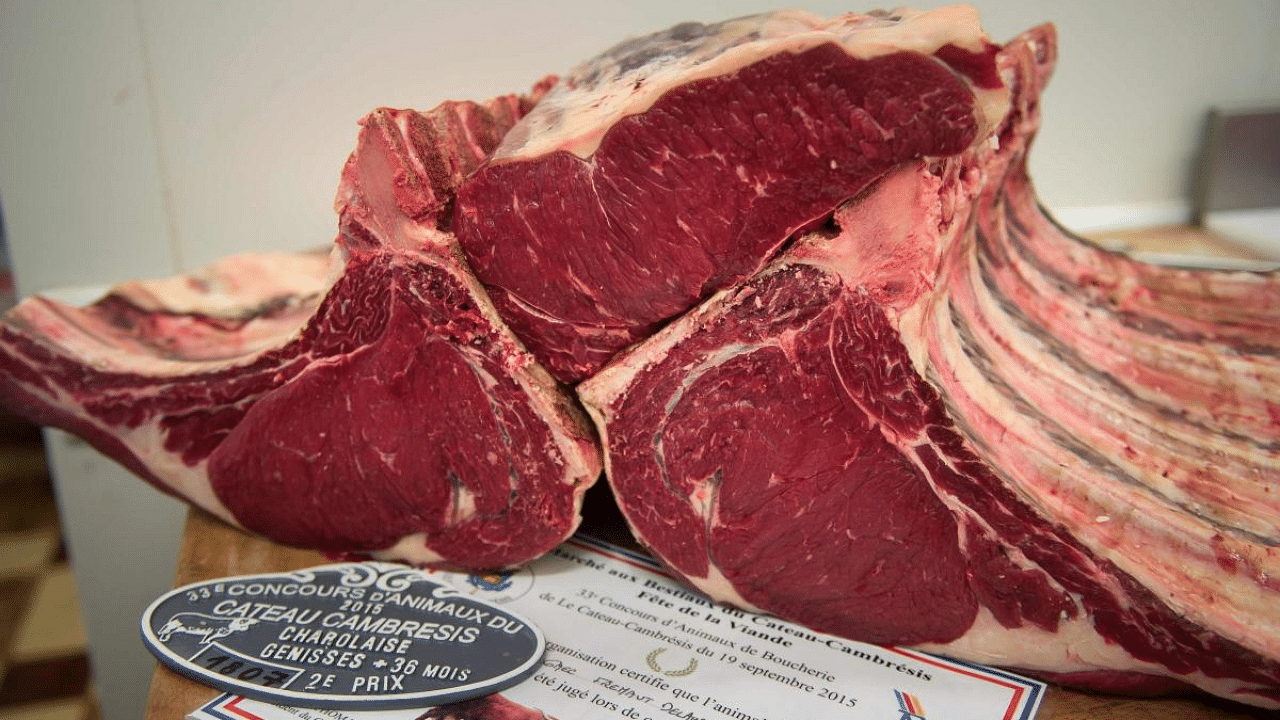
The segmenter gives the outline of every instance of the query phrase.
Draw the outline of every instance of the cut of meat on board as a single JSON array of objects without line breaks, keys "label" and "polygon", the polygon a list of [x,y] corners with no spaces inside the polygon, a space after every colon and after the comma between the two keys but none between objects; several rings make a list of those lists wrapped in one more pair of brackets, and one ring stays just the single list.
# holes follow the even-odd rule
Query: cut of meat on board
[{"label": "cut of meat on board", "polygon": [[830,21],[798,10],[709,25],[687,23],[649,37],[624,42],[568,74],[507,136],[492,158],[459,189],[453,227],[472,267],[512,329],[560,380],[571,383],[590,375],[619,350],[643,338],[714,291],[754,273],[794,234],[904,160],[957,154],[989,132],[1004,101],[1003,87],[993,74],[966,79],[965,74],[988,69],[994,46],[984,38],[972,11],[948,8],[900,24],[888,15],[845,15]]},{"label": "cut of meat on board", "polygon": [[1073,238],[1040,211],[1025,169],[1026,151],[1039,122],[1038,100],[1056,59],[1056,37],[1043,26],[1014,39],[961,81],[997,76],[1009,90],[1002,121],[954,155],[906,160],[801,234],[754,276],[714,295],[580,384],[577,391],[601,430],[608,480],[635,536],[679,576],[716,599],[775,614],[815,629],[876,643],[908,645],[1087,687],[1140,694],[1191,686],[1248,704],[1280,709],[1280,332],[1280,278],[1273,274],[1148,266]]},{"label": "cut of meat on board", "polygon": [[22,303],[0,324],[0,397],[5,405],[39,422],[73,431],[160,488],[191,501],[230,522],[288,545],[429,564],[488,569],[520,564],[547,552],[576,529],[582,495],[600,473],[599,451],[589,422],[572,400],[506,330],[448,234],[438,229],[457,183],[488,154],[529,103],[511,95],[487,104],[448,103],[428,113],[379,109],[366,118],[339,192],[340,234],[331,259],[317,255],[232,258],[214,265],[202,275],[122,286],[94,305],[77,309],[38,297]]}]

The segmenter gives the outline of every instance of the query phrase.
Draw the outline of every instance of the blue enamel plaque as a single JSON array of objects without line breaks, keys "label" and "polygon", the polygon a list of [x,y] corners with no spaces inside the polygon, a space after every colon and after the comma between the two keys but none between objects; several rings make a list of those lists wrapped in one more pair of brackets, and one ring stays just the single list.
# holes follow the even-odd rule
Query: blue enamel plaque
[{"label": "blue enamel plaque", "polygon": [[422,707],[458,702],[505,689],[533,674],[546,651],[543,634],[523,617],[432,579],[429,572],[389,563],[366,562],[330,565],[295,572],[224,578],[192,584],[167,593],[146,609],[141,621],[143,641],[164,665],[203,684],[263,701],[298,707],[346,709],[388,709]]}]

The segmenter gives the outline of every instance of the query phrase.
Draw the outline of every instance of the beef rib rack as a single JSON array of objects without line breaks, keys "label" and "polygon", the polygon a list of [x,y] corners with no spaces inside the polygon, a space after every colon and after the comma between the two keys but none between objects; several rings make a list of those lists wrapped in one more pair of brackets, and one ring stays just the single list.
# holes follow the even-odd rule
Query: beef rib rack
[{"label": "beef rib rack", "polygon": [[154,484],[240,526],[284,544],[426,564],[480,568],[520,565],[551,549],[577,528],[582,495],[600,474],[599,449],[586,415],[506,330],[448,234],[438,229],[458,182],[484,158],[523,110],[523,101],[512,95],[485,104],[447,103],[428,113],[379,109],[366,118],[339,190],[340,235],[330,262],[322,255],[236,257],[215,264],[198,276],[124,285],[90,307],[77,309],[38,297],[24,301],[0,325],[0,398],[30,418],[71,430]]},{"label": "beef rib rack", "polygon": [[214,266],[206,277],[127,286],[85,310],[29,299],[0,324],[0,402],[37,421],[73,430],[157,485],[280,542],[424,563],[495,567],[531,560],[574,530],[583,492],[602,468],[634,535],[682,580],[713,598],[858,640],[912,646],[1092,688],[1144,694],[1191,686],[1244,703],[1280,709],[1280,280],[1273,274],[1148,266],[1074,238],[1039,209],[1025,164],[1057,46],[1051,26],[1036,27],[1001,47],[987,37],[970,7],[819,17],[795,10],[676,28],[623,42],[524,100],[445,104],[431,113],[379,110],[367,118],[339,191],[340,233],[331,264],[320,255],[237,258]]},{"label": "beef rib rack", "polygon": [[[1280,707],[1280,321],[1280,284],[1274,274],[1175,269],[1145,265],[1071,237],[1040,211],[1025,170],[1026,151],[1039,121],[1038,100],[1056,59],[1053,28],[1035,28],[992,53],[969,23],[949,22],[943,36],[915,27],[927,14],[878,18],[912,38],[927,36],[934,51],[913,57],[944,68],[957,55],[966,61],[934,94],[914,84],[937,82],[923,73],[899,78],[908,97],[948,97],[947,117],[973,115],[975,132],[959,153],[900,158],[857,196],[833,206],[826,223],[799,231],[762,269],[716,293],[579,384],[577,391],[601,430],[608,481],[636,537],[680,577],[715,599],[777,615],[816,629],[876,643],[908,645],[1090,687],[1142,693],[1186,683],[1247,703]],[[747,103],[737,110],[747,118],[774,117]],[[982,120],[1004,90],[998,121]],[[861,115],[848,113],[823,119],[834,126]],[[878,154],[877,140],[863,140],[863,153]],[[784,131],[747,126],[766,136]]]}]

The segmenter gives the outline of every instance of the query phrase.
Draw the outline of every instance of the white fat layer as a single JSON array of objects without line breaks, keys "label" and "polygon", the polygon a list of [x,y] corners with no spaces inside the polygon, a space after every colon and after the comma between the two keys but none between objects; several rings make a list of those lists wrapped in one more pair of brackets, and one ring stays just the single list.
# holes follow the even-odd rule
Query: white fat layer
[{"label": "white fat layer", "polygon": [[[696,38],[675,39],[668,32],[628,41],[574,69],[541,100],[532,112],[513,128],[493,155],[493,161],[537,157],[562,149],[585,159],[595,152],[605,132],[623,117],[643,113],[667,90],[698,80],[725,75],[780,52],[798,53],[823,44],[836,43],[852,57],[867,60],[903,50],[930,56],[948,43],[974,53],[983,51],[988,40],[973,7],[949,6],[930,11],[898,10],[899,21],[884,15],[845,14],[832,19],[797,10],[784,10],[699,27]],[[991,91],[974,88],[979,110],[979,137],[984,136],[1008,111],[1008,95],[1005,89]],[[642,52],[647,60],[637,67],[625,67],[618,61]]]},{"label": "white fat layer", "polygon": [[112,293],[124,296],[143,309],[181,313],[197,313],[222,317],[238,317],[247,309],[281,296],[303,297],[323,293],[329,286],[330,256],[326,253],[251,253],[231,256],[189,275],[145,281],[129,281],[113,287]]},{"label": "white fat layer", "polygon": [[[166,377],[218,371],[253,363],[264,351],[284,344],[299,332],[311,315],[310,310],[252,319],[243,327],[222,337],[228,356],[211,359],[185,359],[159,355],[155,350],[118,331],[111,324],[82,309],[41,295],[27,299],[11,312],[8,319],[34,338],[42,338],[70,357],[100,371]],[[225,258],[191,275],[155,280],[126,282],[111,290],[147,311],[203,314],[217,317],[234,318],[251,315],[265,303],[288,297],[302,303],[324,294],[336,279],[335,268],[341,268],[341,257],[316,253],[246,254]],[[175,347],[180,349],[182,337],[174,337]],[[278,277],[272,276],[276,266],[281,270]]]},{"label": "white fat layer", "polygon": [[68,355],[98,371],[160,376],[189,373],[211,372],[224,369],[237,362],[243,362],[245,358],[236,358],[234,362],[223,359],[196,361],[175,360],[137,352],[135,344],[114,342],[115,338],[95,332],[97,321],[85,321],[79,309],[58,301],[36,296],[26,300],[13,310],[10,318],[20,321],[33,338],[45,338]]},{"label": "white fat layer", "polygon": [[685,576],[688,582],[700,592],[718,602],[723,602],[750,612],[763,613],[764,611],[754,605],[741,596],[733,585],[714,565],[709,563],[709,571],[706,577],[697,577]]},{"label": "white fat layer", "polygon": [[912,646],[922,651],[939,653],[978,663],[1058,673],[1084,672],[1102,670],[1140,672],[1167,676],[1168,670],[1161,665],[1140,661],[1133,657],[1118,644],[1106,641],[1097,631],[1088,617],[1082,615],[1060,621],[1056,631],[1051,632],[1032,625],[1010,628],[1001,625],[988,609],[981,606],[973,624],[963,636],[949,643],[940,644],[930,643]]},{"label": "white fat layer", "polygon": [[159,482],[178,495],[234,526],[241,527],[229,510],[215,495],[207,475],[207,459],[188,466],[176,455],[164,449],[165,434],[159,427],[157,419],[130,429],[105,425],[86,412],[81,403],[59,387],[54,397],[47,398],[52,405],[63,409],[89,423],[104,433],[113,436],[137,457],[138,461],[149,470]]},{"label": "white fat layer", "polygon": [[1130,672],[1173,677],[1217,695],[1264,707],[1280,707],[1280,705],[1246,690],[1257,687],[1232,678],[1210,678],[1200,672],[1184,675],[1173,675],[1165,666],[1136,659],[1117,644],[1108,641],[1097,632],[1090,619],[1082,615],[1070,620],[1062,620],[1053,633],[1031,625],[1014,628],[1004,627],[986,608],[981,608],[974,624],[962,637],[949,643],[916,645],[912,648],[978,663],[1047,673],[1112,672]]},{"label": "white fat layer", "polygon": [[187,465],[176,455],[163,449],[164,435],[155,423],[147,423],[131,431],[115,432],[116,437],[132,450],[142,463],[162,482],[182,497],[236,527],[241,525],[214,492],[207,474],[208,459],[203,460],[194,465]]},{"label": "white fat layer", "polygon": [[413,565],[423,566],[441,563],[445,558],[431,550],[428,546],[425,533],[416,533],[404,537],[393,545],[385,549],[366,553],[375,560],[384,561],[402,562]]},{"label": "white fat layer", "polygon": [[456,488],[453,495],[450,521],[454,524],[460,524],[475,516],[476,512],[476,501],[475,494],[467,487],[461,486]]},{"label": "white fat layer", "polygon": [[[402,147],[401,159],[408,161],[416,175],[421,178],[430,178],[433,174],[427,167],[421,154],[418,150],[418,145],[409,139],[413,137],[411,125],[411,121],[417,113],[407,112],[397,112],[392,117],[393,124],[405,140]],[[469,130],[468,123],[462,122],[460,126]],[[400,217],[401,213],[393,213],[389,217]],[[376,154],[381,158],[381,153]],[[376,173],[373,177],[379,177]],[[387,216],[384,212],[381,216]]]}]

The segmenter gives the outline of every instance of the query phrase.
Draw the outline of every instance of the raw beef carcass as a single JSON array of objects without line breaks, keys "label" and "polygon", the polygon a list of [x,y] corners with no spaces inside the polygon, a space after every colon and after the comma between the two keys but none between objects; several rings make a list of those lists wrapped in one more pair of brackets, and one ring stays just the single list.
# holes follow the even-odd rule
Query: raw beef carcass
[{"label": "raw beef carcass", "polygon": [[581,494],[601,466],[591,429],[550,375],[576,386],[601,432],[609,481],[636,536],[683,579],[715,598],[857,639],[919,647],[1098,688],[1142,693],[1189,685],[1252,704],[1280,707],[1280,283],[1271,275],[1144,267],[1069,237],[1038,210],[1024,163],[1056,47],[1051,29],[1035,29],[1001,48],[986,37],[969,8],[819,18],[796,10],[709,25],[689,24],[625,42],[571,73],[517,124],[515,102],[447,105],[430,115],[382,111],[368,118],[340,190],[341,234],[332,271],[318,257],[294,257],[279,278],[219,264],[208,279],[127,288],[85,311],[30,300],[0,326],[0,399],[36,420],[74,430],[158,485],[282,543],[487,568],[542,553],[574,527]]},{"label": "raw beef carcass", "polygon": [[[970,22],[936,26],[909,12],[899,20],[880,15],[850,52],[858,56],[896,57],[899,49],[943,69],[958,54],[968,63],[940,82],[930,73],[903,75],[890,96],[946,98],[936,113],[974,119],[962,153],[896,159],[861,195],[828,208],[828,221],[804,229],[763,269],[702,303],[577,387],[603,434],[608,481],[636,536],[679,576],[712,597],[850,638],[922,648],[1094,688],[1143,693],[1190,685],[1246,703],[1280,708],[1280,283],[1274,275],[1145,266],[1070,237],[1041,212],[1025,171],[1025,153],[1038,121],[1038,99],[1054,63],[1057,42],[1050,27],[1034,29],[994,52]],[[749,146],[788,135],[762,95],[736,106],[738,139]],[[865,114],[848,108],[819,118],[794,116],[791,125],[860,126]],[[898,136],[889,130],[858,145],[866,155],[884,156]],[[809,149],[776,142],[774,166],[789,167]],[[681,180],[696,188],[719,188],[730,168]],[[899,46],[896,37],[928,38],[928,46]]]},{"label": "raw beef carcass", "polygon": [[450,102],[429,113],[380,110],[366,118],[339,192],[340,233],[331,266],[324,255],[232,257],[197,276],[123,286],[83,310],[37,297],[22,303],[0,325],[0,399],[34,420],[75,432],[149,481],[237,525],[289,545],[414,562],[479,568],[518,565],[547,552],[577,528],[582,495],[600,474],[599,448],[585,415],[503,326],[448,234],[438,229],[458,182],[478,165],[521,113],[521,99],[512,96],[481,105]]}]

